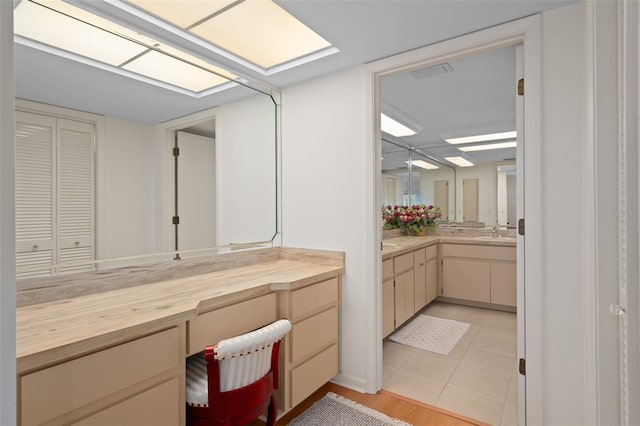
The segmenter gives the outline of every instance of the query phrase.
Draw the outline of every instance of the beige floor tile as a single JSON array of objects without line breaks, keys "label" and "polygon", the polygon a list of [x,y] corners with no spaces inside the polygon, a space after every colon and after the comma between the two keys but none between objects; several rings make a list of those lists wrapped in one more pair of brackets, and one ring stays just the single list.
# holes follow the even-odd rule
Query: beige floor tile
[{"label": "beige floor tile", "polygon": [[471,347],[472,347],[484,350],[488,352],[510,356],[515,358],[517,354],[517,343],[515,339],[489,336],[479,334],[471,341]]},{"label": "beige floor tile", "polygon": [[509,356],[495,353],[476,348],[472,344],[466,352],[460,363],[474,367],[492,370],[499,372],[511,374],[514,360],[514,356]]},{"label": "beige floor tile", "polygon": [[484,324],[515,330],[517,330],[517,317],[516,313],[515,313],[487,310],[486,314],[484,318]]},{"label": "beige floor tile", "polygon": [[518,399],[518,377],[517,373],[513,374],[510,380],[509,388],[507,396],[507,402],[516,403],[517,405]]},{"label": "beige floor tile", "polygon": [[384,385],[384,389],[428,404],[433,404],[441,393],[445,385],[445,382],[438,382],[421,376],[409,371],[396,371]]},{"label": "beige floor tile", "polygon": [[451,377],[449,383],[496,397],[503,401],[506,401],[511,380],[511,375],[464,364],[459,366]]},{"label": "beige floor tile", "polygon": [[507,402],[503,411],[501,422],[501,426],[518,426],[518,409],[517,404],[511,402]]},{"label": "beige floor tile", "polygon": [[439,357],[432,353],[425,351],[420,351],[412,354],[395,372],[403,372],[420,376],[439,382],[446,383],[450,378],[458,364],[444,357]]},{"label": "beige floor tile", "polygon": [[410,347],[391,342],[385,341],[383,345],[383,383],[385,383],[392,375],[414,352]]},{"label": "beige floor tile", "polygon": [[517,329],[514,329],[487,324],[483,324],[479,326],[478,335],[482,336],[502,338],[517,341]]},{"label": "beige floor tile", "polygon": [[505,406],[504,400],[495,397],[471,390],[451,384],[447,384],[434,405],[469,417],[495,425],[499,425],[502,417],[503,410]]},{"label": "beige floor tile", "polygon": [[481,326],[478,324],[470,324],[469,328],[467,330],[457,343],[456,345],[460,345],[464,347],[468,347],[481,329]]},{"label": "beige floor tile", "polygon": [[472,324],[481,324],[485,323],[486,310],[480,308],[476,308],[463,306],[454,306],[448,314],[448,318]]}]

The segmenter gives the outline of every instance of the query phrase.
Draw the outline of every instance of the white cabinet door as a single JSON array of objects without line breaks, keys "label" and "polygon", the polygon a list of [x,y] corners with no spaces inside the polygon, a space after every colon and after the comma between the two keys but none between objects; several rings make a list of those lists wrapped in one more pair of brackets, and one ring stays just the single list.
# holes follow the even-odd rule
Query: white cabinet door
[{"label": "white cabinet door", "polygon": [[462,259],[443,259],[443,296],[453,298],[490,303],[490,263],[485,261],[470,260]]}]

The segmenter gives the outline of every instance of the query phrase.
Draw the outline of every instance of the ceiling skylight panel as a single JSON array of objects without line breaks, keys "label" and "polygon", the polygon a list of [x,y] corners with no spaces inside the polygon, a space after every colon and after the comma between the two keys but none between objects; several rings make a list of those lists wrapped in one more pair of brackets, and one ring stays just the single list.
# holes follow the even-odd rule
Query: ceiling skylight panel
[{"label": "ceiling skylight panel", "polygon": [[215,45],[264,68],[269,68],[318,51],[331,46],[328,42],[270,0],[246,0],[194,27],[190,31]]},{"label": "ceiling skylight panel", "polygon": [[227,82],[228,80],[194,66],[155,51],[150,51],[125,65],[121,68],[155,79],[196,92],[204,90]]},{"label": "ceiling skylight panel", "polygon": [[165,0],[161,1],[157,0],[126,0],[131,4],[152,14],[166,21],[174,24],[182,28],[187,28],[203,19],[208,17],[235,2],[237,0],[211,0],[207,1],[201,0]]},{"label": "ceiling skylight panel", "polygon": [[[93,26],[38,5],[26,0],[23,0],[15,10],[15,34],[57,48],[108,64],[117,66],[132,57],[146,51],[145,47]],[[62,2],[47,2],[54,4]]]},{"label": "ceiling skylight panel", "polygon": [[223,76],[230,80],[235,80],[238,76],[230,72],[219,67],[213,65],[192,55],[188,54],[183,51],[171,47],[166,45],[159,44],[157,47],[160,51],[164,52],[188,62],[192,64],[197,65],[218,74]]}]

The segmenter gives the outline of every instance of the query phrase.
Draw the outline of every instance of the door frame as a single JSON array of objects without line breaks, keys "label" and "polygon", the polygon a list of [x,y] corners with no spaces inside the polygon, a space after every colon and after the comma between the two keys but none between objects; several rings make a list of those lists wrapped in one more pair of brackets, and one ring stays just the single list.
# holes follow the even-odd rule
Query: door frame
[{"label": "door frame", "polygon": [[[377,212],[380,205],[381,164],[379,160],[381,152],[380,109],[380,79],[388,75],[447,62],[507,46],[523,45],[524,67],[527,94],[524,98],[524,139],[533,143],[517,144],[518,158],[526,159],[526,168],[518,167],[518,173],[527,184],[523,209],[528,229],[541,229],[542,169],[540,144],[534,142],[540,140],[542,127],[541,118],[541,92],[542,86],[541,63],[541,15],[535,15],[379,60],[366,65],[366,70],[371,78],[370,93],[372,101],[372,145],[371,156],[374,187],[371,209]],[[518,278],[518,307],[519,317],[523,318],[526,311],[526,321],[519,321],[518,332],[524,339],[518,338],[518,357],[524,357],[526,347],[527,370],[537,372],[528,376],[525,387],[523,376],[519,376],[519,419],[534,424],[544,424],[543,412],[542,343],[542,296],[541,292],[542,268],[542,242],[540,233],[530,233],[525,241],[522,236],[518,236],[518,244],[525,250],[518,250],[518,267],[523,269]],[[367,358],[367,391],[377,392],[382,386],[382,326],[381,251],[382,232],[378,221],[373,221],[374,229],[372,229],[375,266],[373,274],[375,289],[370,296],[370,318],[367,333],[370,338],[369,348],[373,355]]]}]

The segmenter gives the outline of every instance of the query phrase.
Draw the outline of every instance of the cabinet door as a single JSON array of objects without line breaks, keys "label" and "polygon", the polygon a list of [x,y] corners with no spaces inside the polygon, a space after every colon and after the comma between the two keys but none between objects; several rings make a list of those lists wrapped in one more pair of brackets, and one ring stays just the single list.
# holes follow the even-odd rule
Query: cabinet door
[{"label": "cabinet door", "polygon": [[515,307],[517,304],[516,294],[517,282],[517,278],[516,263],[491,263],[491,303]]},{"label": "cabinet door", "polygon": [[393,279],[383,281],[383,337],[388,336],[394,330],[395,326],[395,322],[394,313],[395,309],[394,290],[394,283]]},{"label": "cabinet door", "polygon": [[443,296],[453,298],[490,303],[490,283],[491,275],[489,262],[461,259],[443,259]]},{"label": "cabinet door", "polygon": [[426,304],[427,304],[434,300],[437,296],[437,283],[438,277],[437,268],[438,262],[436,257],[427,261],[426,264]]},{"label": "cabinet door", "polygon": [[395,323],[396,329],[414,314],[414,298],[413,269],[399,275],[395,279],[395,305],[396,309],[395,316]]},{"label": "cabinet door", "polygon": [[426,299],[426,250],[424,249],[417,250],[413,252],[414,258],[414,313],[417,312],[425,306],[427,302]]}]

